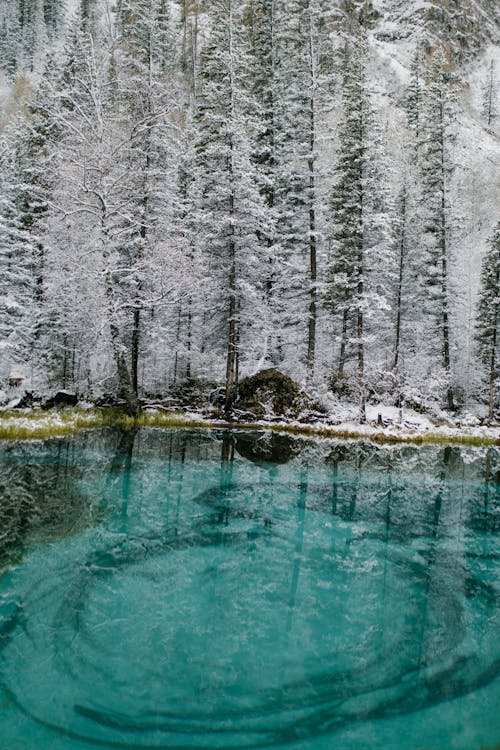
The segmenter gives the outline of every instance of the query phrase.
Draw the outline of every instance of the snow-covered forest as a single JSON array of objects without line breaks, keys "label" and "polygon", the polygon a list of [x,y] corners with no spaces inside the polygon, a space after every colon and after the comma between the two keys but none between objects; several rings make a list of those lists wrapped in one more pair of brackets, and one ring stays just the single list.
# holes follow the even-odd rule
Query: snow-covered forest
[{"label": "snow-covered forest", "polygon": [[363,422],[368,401],[493,416],[498,398],[500,227],[498,222],[500,106],[499,7],[495,0],[154,0],[4,0],[0,7],[0,387],[7,399],[17,387],[45,394],[67,388],[90,400],[105,393],[124,398],[133,413],[140,398],[169,394],[176,385],[195,379],[223,385],[227,412],[236,397],[239,379],[270,366],[293,377],[323,402],[353,402]]}]

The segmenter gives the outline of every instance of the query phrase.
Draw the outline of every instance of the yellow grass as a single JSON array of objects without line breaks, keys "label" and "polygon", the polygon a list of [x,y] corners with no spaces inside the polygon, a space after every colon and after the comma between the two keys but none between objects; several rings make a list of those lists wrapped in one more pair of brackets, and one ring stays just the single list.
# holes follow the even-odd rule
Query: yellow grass
[{"label": "yellow grass", "polygon": [[115,427],[121,429],[140,427],[177,428],[202,428],[225,427],[233,429],[258,430],[266,429],[278,432],[324,438],[343,440],[353,439],[370,441],[382,444],[408,443],[417,445],[430,443],[475,445],[479,446],[500,445],[500,437],[472,435],[458,432],[452,435],[435,432],[409,432],[396,433],[378,432],[368,433],[360,431],[321,426],[277,423],[265,424],[247,423],[214,423],[186,416],[177,412],[160,411],[144,412],[136,419],[119,410],[103,409],[80,410],[75,408],[58,411],[24,410],[0,412],[0,439],[11,440],[44,439],[74,434],[84,429],[97,429],[105,427]]}]

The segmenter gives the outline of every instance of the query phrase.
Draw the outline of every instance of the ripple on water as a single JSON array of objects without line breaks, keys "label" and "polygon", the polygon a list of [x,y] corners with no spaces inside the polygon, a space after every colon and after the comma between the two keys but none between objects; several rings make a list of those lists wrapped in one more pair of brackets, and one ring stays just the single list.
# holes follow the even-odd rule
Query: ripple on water
[{"label": "ripple on water", "polygon": [[[31,719],[76,740],[109,747],[138,748],[244,748],[280,745],[375,720],[401,717],[466,694],[492,682],[500,673],[498,593],[490,574],[493,561],[491,547],[461,539],[460,555],[450,527],[438,545],[435,535],[419,533],[402,540],[374,515],[339,519],[331,510],[331,487],[320,474],[307,483],[301,470],[286,468],[273,482],[261,473],[212,485],[210,471],[204,488],[189,495],[189,511],[179,524],[161,523],[146,529],[125,524],[89,531],[75,539],[36,551],[11,574],[4,601],[0,600],[0,666],[4,690],[16,706]],[[351,479],[342,477],[346,491]]]}]

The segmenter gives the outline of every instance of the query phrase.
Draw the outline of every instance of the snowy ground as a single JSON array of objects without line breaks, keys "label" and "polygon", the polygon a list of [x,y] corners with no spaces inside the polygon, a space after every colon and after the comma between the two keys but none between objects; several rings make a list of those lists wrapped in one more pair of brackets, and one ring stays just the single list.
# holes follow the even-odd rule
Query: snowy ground
[{"label": "snowy ground", "polygon": [[387,439],[387,441],[417,441],[424,440],[449,441],[494,442],[500,445],[500,426],[482,426],[476,418],[457,422],[446,420],[433,420],[426,416],[408,409],[401,410],[391,406],[377,405],[367,407],[367,423],[361,425],[351,418],[341,419],[327,419],[319,423],[307,423],[300,421],[289,421],[281,423],[275,420],[271,423],[265,420],[259,421],[258,426],[264,427],[269,426],[276,430],[282,425],[284,429],[302,431],[311,434],[317,433],[322,436],[335,437],[337,434],[340,438],[349,437]]}]

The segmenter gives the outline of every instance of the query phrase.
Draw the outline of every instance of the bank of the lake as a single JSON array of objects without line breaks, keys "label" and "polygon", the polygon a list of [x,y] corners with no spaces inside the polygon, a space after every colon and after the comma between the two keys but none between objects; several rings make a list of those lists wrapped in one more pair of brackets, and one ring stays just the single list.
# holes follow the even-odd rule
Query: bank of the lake
[{"label": "bank of the lake", "polygon": [[128,428],[134,427],[183,428],[226,428],[252,430],[267,430],[311,437],[342,440],[361,439],[381,443],[408,443],[412,444],[443,443],[485,446],[500,445],[500,426],[456,425],[449,423],[434,424],[427,420],[410,427],[403,423],[378,424],[375,420],[363,425],[350,422],[325,421],[314,423],[282,420],[276,421],[259,420],[252,422],[237,420],[230,421],[210,418],[194,412],[182,412],[153,409],[143,411],[136,419],[117,409],[95,408],[85,409],[72,408],[57,410],[45,410],[35,409],[0,411],[0,440],[37,440],[70,435],[83,430],[107,427]]}]

